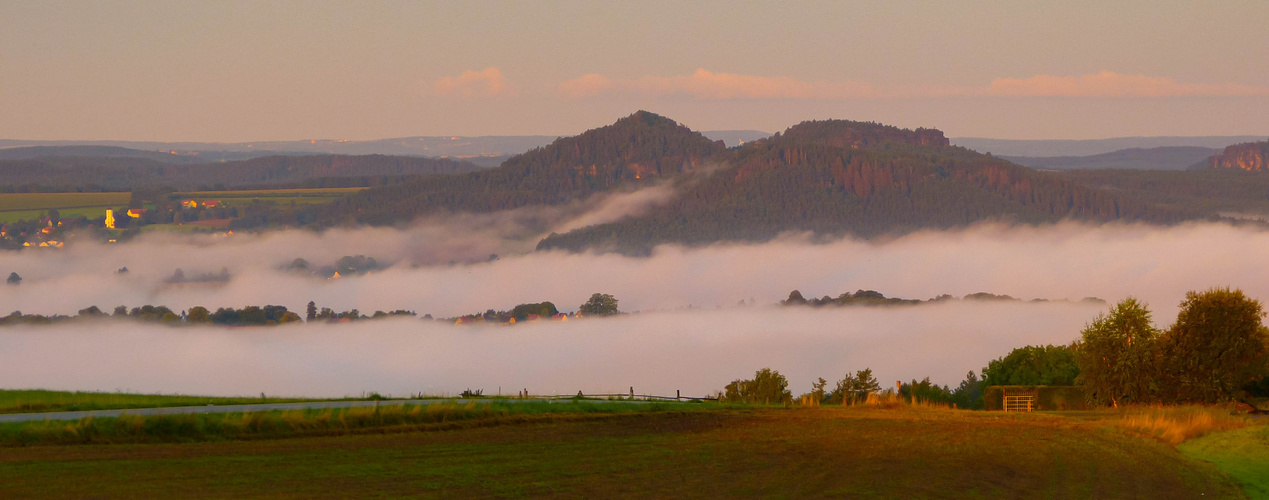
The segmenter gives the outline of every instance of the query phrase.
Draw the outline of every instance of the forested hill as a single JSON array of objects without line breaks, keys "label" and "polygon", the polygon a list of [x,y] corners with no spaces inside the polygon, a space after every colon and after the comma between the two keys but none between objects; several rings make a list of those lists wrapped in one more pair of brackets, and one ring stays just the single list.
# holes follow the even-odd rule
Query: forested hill
[{"label": "forested hill", "polygon": [[368,190],[332,204],[325,215],[327,220],[355,220],[363,223],[385,224],[403,221],[435,211],[487,212],[536,205],[554,205],[581,199],[598,192],[649,184],[721,160],[728,152],[721,141],[713,141],[669,119],[649,112],[639,111],[608,126],[590,130],[577,136],[558,139],[550,144],[510,158],[499,167],[462,175],[436,177]]},{"label": "forested hill", "polygon": [[925,228],[949,228],[991,219],[1027,223],[1053,222],[1065,218],[1096,221],[1118,219],[1168,223],[1195,216],[1183,210],[1157,207],[947,144],[941,132],[932,129],[904,130],[877,124],[834,120],[805,122],[771,138],[750,143],[735,151],[727,166],[704,178],[681,183],[673,200],[641,217],[550,235],[539,244],[539,249],[566,249],[603,248],[638,254],[660,243],[704,244],[719,241],[762,241],[786,231],[809,231],[822,235],[851,234],[866,237]]},{"label": "forested hill", "polygon": [[45,190],[60,191],[131,190],[141,188],[169,188],[180,190],[269,186],[300,186],[311,180],[336,178],[407,177],[470,172],[480,169],[476,165],[466,162],[443,159],[373,155],[358,156],[314,155],[310,156],[273,156],[237,161],[186,165],[176,165],[143,158],[115,157],[43,157],[31,159],[0,161],[0,190]]}]

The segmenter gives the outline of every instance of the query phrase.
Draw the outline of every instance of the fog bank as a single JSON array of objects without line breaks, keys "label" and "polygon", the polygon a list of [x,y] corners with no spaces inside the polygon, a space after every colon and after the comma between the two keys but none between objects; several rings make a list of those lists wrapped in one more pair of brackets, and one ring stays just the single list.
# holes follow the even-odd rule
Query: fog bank
[{"label": "fog bank", "polygon": [[1076,338],[1081,327],[1105,307],[1062,303],[1033,304],[957,302],[922,306],[824,308],[739,307],[721,310],[651,313],[557,323],[543,322],[507,327],[461,327],[413,319],[255,328],[176,328],[111,321],[0,329],[0,380],[4,387],[198,394],[334,397],[377,391],[384,394],[456,394],[467,388],[511,394],[526,388],[533,394],[624,393],[632,386],[639,393],[703,396],[718,390],[733,379],[751,377],[756,369],[769,366],[788,376],[794,394],[807,393],[815,376],[834,381],[846,374],[870,366],[883,386],[928,376],[937,383],[955,386],[965,375],[1015,347],[1031,344],[1066,344]]},{"label": "fog bank", "polygon": [[[1220,285],[1240,287],[1254,297],[1269,298],[1269,268],[1258,256],[1269,244],[1269,232],[1220,224],[1190,224],[1167,228],[1119,224],[1092,226],[1073,223],[1035,227],[981,225],[954,231],[923,231],[885,240],[864,241],[849,239],[814,245],[795,235],[759,245],[719,244],[704,248],[660,247],[649,257],[526,251],[536,240],[525,239],[525,224],[511,213],[424,221],[410,230],[371,228],[325,232],[287,231],[227,238],[152,236],[121,245],[80,244],[56,251],[0,252],[0,274],[16,271],[25,279],[20,286],[0,286],[0,315],[12,311],[71,314],[86,306],[162,304],[180,310],[199,304],[210,308],[278,304],[300,311],[309,300],[333,309],[385,310],[400,309],[449,316],[548,300],[570,311],[595,292],[615,294],[625,311],[726,306],[745,301],[771,305],[797,288],[807,296],[835,295],[859,289],[875,289],[889,296],[924,299],[946,293],[958,296],[983,291],[1023,298],[1072,299],[1095,296],[1114,302],[1132,294],[1149,302],[1161,324],[1170,322],[1185,291]],[[395,265],[383,271],[331,280],[279,270],[298,256],[318,267],[358,253]],[[227,284],[163,284],[177,267],[191,275],[228,269],[233,277]],[[500,260],[450,265],[450,260],[500,253]],[[645,192],[630,197],[656,198]],[[126,265],[128,274],[114,273]]]}]

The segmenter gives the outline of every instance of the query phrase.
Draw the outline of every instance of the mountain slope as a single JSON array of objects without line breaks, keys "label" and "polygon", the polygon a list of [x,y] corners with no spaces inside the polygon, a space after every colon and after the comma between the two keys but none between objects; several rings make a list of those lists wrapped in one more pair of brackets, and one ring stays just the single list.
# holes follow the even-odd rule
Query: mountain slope
[{"label": "mountain slope", "polygon": [[717,241],[762,241],[786,231],[809,231],[821,235],[851,234],[866,237],[925,228],[950,228],[988,219],[1030,223],[1051,222],[1066,218],[1089,220],[1125,219],[1167,223],[1187,218],[1189,214],[1154,207],[961,148],[950,147],[940,131],[930,129],[906,130],[877,124],[833,120],[822,122],[805,122],[771,138],[751,143],[738,150],[729,165],[704,178],[683,179],[677,184],[678,194],[668,203],[640,217],[549,236],[540,243],[538,249],[612,248],[623,252],[643,252],[660,243],[702,244]]},{"label": "mountain slope", "polygon": [[557,205],[584,198],[594,193],[649,184],[702,166],[727,152],[721,141],[712,141],[669,119],[649,112],[640,111],[611,125],[591,130],[577,136],[558,139],[548,145],[511,158],[498,167],[468,174],[421,179],[417,181],[367,190],[332,204],[326,217],[338,220],[352,219],[363,223],[384,224],[405,221],[417,216],[438,211],[486,212],[535,205]]}]

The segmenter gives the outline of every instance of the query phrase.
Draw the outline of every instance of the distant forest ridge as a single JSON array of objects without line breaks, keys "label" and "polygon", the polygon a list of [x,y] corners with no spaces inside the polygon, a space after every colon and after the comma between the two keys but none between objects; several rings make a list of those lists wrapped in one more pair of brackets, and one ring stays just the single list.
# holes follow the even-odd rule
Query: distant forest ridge
[{"label": "distant forest ridge", "polygon": [[1191,136],[1130,137],[1083,140],[1017,140],[965,137],[952,138],[950,143],[981,153],[990,153],[996,156],[1046,157],[1087,156],[1104,154],[1129,149],[1143,149],[1167,147],[1195,147],[1221,149],[1234,144],[1267,140],[1269,135],[1242,136]]},{"label": "distant forest ridge", "polygon": [[0,191],[127,191],[146,188],[168,188],[178,190],[195,190],[273,187],[336,187],[377,185],[403,181],[421,176],[473,172],[481,168],[469,162],[441,159],[375,155],[352,156],[334,155],[310,155],[306,156],[272,156],[214,163],[176,164],[129,156],[60,156],[25,159],[0,160]]},{"label": "distant forest ridge", "polygon": [[[36,141],[0,139],[0,159],[27,159],[45,156],[116,156],[145,157],[168,163],[200,163],[214,161],[247,159],[261,156],[326,154],[331,155],[386,155],[432,157],[455,157],[459,159],[478,159],[484,157],[508,157],[550,144],[557,136],[527,135],[521,136],[424,136],[357,141],[332,140],[266,141],[231,143],[191,142],[89,141]],[[729,147],[771,136],[769,132],[750,130],[719,130],[700,132],[712,140],[721,140]],[[12,151],[19,148],[30,150],[22,152]]]}]

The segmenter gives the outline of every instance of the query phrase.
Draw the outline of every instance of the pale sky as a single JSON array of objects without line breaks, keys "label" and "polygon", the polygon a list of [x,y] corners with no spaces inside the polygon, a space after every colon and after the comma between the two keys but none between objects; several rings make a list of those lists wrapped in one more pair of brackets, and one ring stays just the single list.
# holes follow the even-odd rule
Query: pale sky
[{"label": "pale sky", "polygon": [[774,132],[807,119],[839,118],[940,128],[949,135],[1025,139],[1066,139],[1167,135],[1269,135],[1269,1],[1117,1],[639,2],[511,2],[0,1],[0,138],[38,140],[246,141],[321,139],[369,139],[423,135],[570,135],[611,122],[640,108],[659,113],[699,130],[754,129]]}]

